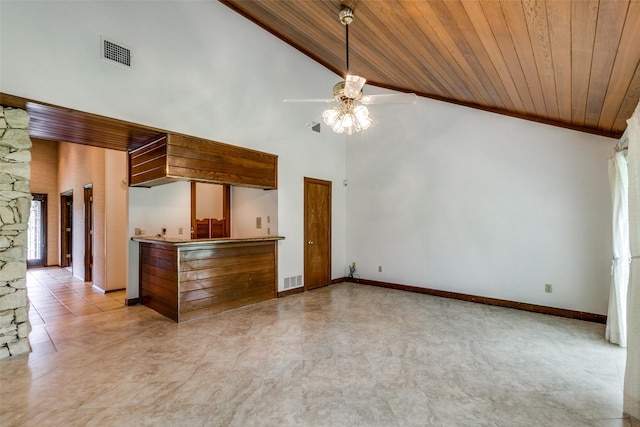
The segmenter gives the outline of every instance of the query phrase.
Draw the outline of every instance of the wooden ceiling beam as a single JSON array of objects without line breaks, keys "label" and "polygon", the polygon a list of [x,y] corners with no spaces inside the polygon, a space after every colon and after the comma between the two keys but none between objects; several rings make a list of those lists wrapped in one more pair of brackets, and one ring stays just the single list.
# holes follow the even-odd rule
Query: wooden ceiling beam
[{"label": "wooden ceiling beam", "polygon": [[39,139],[62,142],[69,142],[121,151],[127,151],[141,146],[167,131],[115,119],[37,101],[8,94],[0,93],[0,105],[23,109],[27,111],[30,117],[30,136]]}]

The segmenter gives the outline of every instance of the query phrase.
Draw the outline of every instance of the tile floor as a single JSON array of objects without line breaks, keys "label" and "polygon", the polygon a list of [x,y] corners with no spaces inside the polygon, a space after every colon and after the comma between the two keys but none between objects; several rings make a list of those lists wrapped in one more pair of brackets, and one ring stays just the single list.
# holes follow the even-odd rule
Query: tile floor
[{"label": "tile floor", "polygon": [[53,344],[49,338],[45,327],[55,323],[67,321],[76,317],[89,315],[123,308],[126,295],[126,290],[103,293],[92,287],[91,282],[85,282],[73,276],[70,269],[54,267],[33,268],[27,271],[27,288],[29,303],[29,319],[33,329],[30,335],[30,342],[34,352],[53,351]]},{"label": "tile floor", "polygon": [[56,351],[41,351],[0,361],[0,424],[4,426],[232,426],[479,426],[639,426],[622,414],[622,384],[626,351],[603,340],[603,325],[399,291],[346,283],[221,313],[204,319],[177,324],[140,305],[44,324]]}]

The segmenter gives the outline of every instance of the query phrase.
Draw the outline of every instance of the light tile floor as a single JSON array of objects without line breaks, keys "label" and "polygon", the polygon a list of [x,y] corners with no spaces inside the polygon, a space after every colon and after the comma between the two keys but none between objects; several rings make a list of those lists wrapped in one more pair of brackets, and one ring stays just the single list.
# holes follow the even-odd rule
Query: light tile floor
[{"label": "light tile floor", "polygon": [[91,282],[85,282],[73,276],[69,269],[55,267],[33,268],[27,271],[27,291],[29,302],[29,320],[33,329],[30,335],[30,341],[33,351],[41,353],[56,350],[48,335],[46,327],[56,323],[70,320],[74,318],[123,308],[126,295],[126,290],[103,293],[94,288]]},{"label": "light tile floor", "polygon": [[622,414],[622,386],[626,351],[603,340],[603,325],[399,291],[346,283],[221,313],[210,317],[177,324],[145,307],[136,306],[74,318],[45,326],[57,352],[43,351],[0,361],[0,423],[4,426],[143,426],[424,426],[639,426]]}]

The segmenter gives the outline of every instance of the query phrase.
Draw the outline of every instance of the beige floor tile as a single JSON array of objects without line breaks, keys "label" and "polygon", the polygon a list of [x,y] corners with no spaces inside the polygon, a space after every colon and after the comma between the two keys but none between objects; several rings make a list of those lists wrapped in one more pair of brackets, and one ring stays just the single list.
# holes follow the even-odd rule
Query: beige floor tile
[{"label": "beige floor tile", "polygon": [[55,308],[63,307],[63,305],[60,301],[56,300],[52,300],[43,302],[37,301],[31,301],[31,305],[38,310],[45,310]]},{"label": "beige floor tile", "polygon": [[107,301],[111,301],[111,299],[107,297],[103,294],[97,293],[90,293],[92,294],[88,294],[84,295],[84,298],[91,302],[95,304],[97,303],[101,303]]},{"label": "beige floor tile", "polygon": [[74,314],[67,310],[67,312],[66,313],[58,314],[46,315],[48,314],[41,314],[41,316],[46,324],[52,324],[65,321],[74,319],[76,317]]},{"label": "beige floor tile", "polygon": [[[143,306],[125,307],[107,294],[89,294],[98,301],[85,306],[99,309],[118,305],[118,309],[89,315],[67,316],[33,329],[31,354],[0,361],[0,417],[3,425],[126,425],[403,426],[613,426],[636,427],[622,412],[622,376],[626,351],[603,341],[603,325],[354,284],[342,284],[237,309],[179,325]],[[84,305],[71,306],[80,312]]]},{"label": "beige floor tile", "polygon": [[96,314],[100,313],[104,310],[100,310],[98,307],[84,306],[85,307],[76,308],[71,310],[72,313],[76,316],[84,316]]},{"label": "beige floor tile", "polygon": [[42,318],[50,318],[54,316],[69,314],[72,312],[66,308],[67,307],[61,306],[59,307],[54,307],[43,309],[38,309],[38,312]]},{"label": "beige floor tile", "polygon": [[99,309],[103,311],[107,311],[119,309],[124,307],[124,303],[111,300],[111,301],[100,302],[96,302],[95,304]]}]

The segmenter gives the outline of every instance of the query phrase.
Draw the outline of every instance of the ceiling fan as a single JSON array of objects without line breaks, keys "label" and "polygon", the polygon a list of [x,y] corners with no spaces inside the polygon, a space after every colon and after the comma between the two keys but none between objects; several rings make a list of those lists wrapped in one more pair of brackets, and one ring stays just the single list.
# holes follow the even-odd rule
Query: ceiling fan
[{"label": "ceiling fan", "polygon": [[322,115],[324,123],[331,128],[333,132],[351,135],[355,132],[359,132],[368,128],[372,122],[366,105],[398,103],[411,104],[417,102],[417,97],[415,93],[392,94],[364,95],[362,90],[366,82],[365,78],[349,73],[349,24],[353,23],[354,11],[349,6],[341,5],[338,16],[340,21],[346,28],[346,64],[347,74],[344,81],[338,82],[333,88],[333,98],[327,99],[316,99],[312,98],[302,99],[284,99],[284,102],[310,102],[339,103],[336,107],[325,110]]}]

